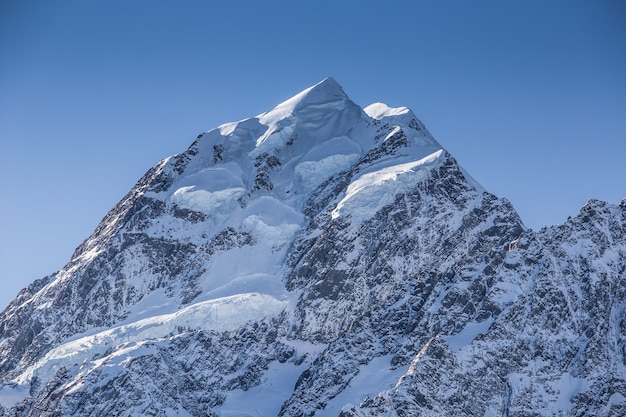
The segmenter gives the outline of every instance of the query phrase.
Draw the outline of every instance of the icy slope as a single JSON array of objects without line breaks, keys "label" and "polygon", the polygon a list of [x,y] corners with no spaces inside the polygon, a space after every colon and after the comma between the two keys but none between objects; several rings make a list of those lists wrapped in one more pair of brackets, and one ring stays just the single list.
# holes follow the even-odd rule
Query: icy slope
[{"label": "icy slope", "polygon": [[108,416],[112,415],[207,416],[379,416],[624,415],[626,411],[625,355],[626,349],[626,201],[617,206],[592,201],[564,225],[534,232],[525,228],[511,204],[486,192],[441,147],[409,110],[376,103],[361,110],[333,79],[327,79],[258,116],[223,125],[199,136],[187,151],[157,163],[108,214],[60,272],[32,283],[0,316],[0,416]]}]

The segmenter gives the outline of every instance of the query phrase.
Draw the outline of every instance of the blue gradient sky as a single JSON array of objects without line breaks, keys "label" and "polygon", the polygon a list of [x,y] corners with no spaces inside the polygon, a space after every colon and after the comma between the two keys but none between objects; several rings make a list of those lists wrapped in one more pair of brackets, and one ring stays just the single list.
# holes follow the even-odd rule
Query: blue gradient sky
[{"label": "blue gradient sky", "polygon": [[356,103],[364,106],[376,101],[411,108],[438,140],[487,190],[511,200],[529,228],[561,223],[592,197],[616,203],[626,195],[626,3],[620,0],[580,1],[324,1],[225,2],[221,5],[203,1],[6,1],[0,2],[0,281],[0,310],[29,282],[61,268],[110,208],[132,187],[145,171],[163,157],[185,150],[198,134],[223,123],[257,115],[325,77],[333,76]]}]

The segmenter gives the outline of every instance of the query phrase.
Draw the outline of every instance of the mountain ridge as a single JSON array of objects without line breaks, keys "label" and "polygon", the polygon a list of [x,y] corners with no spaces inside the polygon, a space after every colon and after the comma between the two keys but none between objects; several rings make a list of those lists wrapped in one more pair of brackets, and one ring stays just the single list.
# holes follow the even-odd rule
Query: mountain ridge
[{"label": "mountain ridge", "polygon": [[[61,271],[32,283],[0,315],[0,415],[279,415],[283,416],[464,415],[549,415],[556,410],[564,415],[609,415],[626,411],[626,303],[626,213],[626,199],[618,205],[591,201],[563,225],[533,231],[525,227],[510,203],[485,191],[432,136],[410,110],[377,103],[362,109],[351,101],[336,81],[328,78],[259,116],[225,124],[200,135],[186,151],[156,163],[109,213]],[[373,385],[366,375],[377,375],[382,382]]]}]

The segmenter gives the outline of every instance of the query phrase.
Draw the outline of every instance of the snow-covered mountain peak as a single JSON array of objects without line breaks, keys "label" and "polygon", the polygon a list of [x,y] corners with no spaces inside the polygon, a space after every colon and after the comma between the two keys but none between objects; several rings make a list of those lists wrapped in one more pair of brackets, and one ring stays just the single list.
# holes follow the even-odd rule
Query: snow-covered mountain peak
[{"label": "snow-covered mountain peak", "polygon": [[279,104],[273,110],[280,109],[295,111],[310,105],[327,105],[328,103],[339,102],[346,102],[350,100],[342,88],[332,77],[328,77],[316,84],[308,88]]},{"label": "snow-covered mountain peak", "polygon": [[342,88],[333,78],[329,77],[314,85],[304,90],[294,96],[279,104],[271,110],[258,116],[257,117],[262,124],[270,127],[291,116],[299,116],[303,118],[309,118],[311,113],[332,110],[340,110],[350,105],[355,106],[344,92]]},{"label": "snow-covered mountain peak", "polygon": [[322,104],[337,101],[345,101],[350,100],[339,83],[331,77],[327,77],[316,84],[304,90],[290,99],[283,103],[284,105],[288,102],[292,104],[296,104],[296,108],[314,104]]},{"label": "snow-covered mountain peak", "polygon": [[[234,198],[255,199],[250,194],[264,195],[269,194],[297,209],[316,188],[333,175],[348,169],[376,148],[381,149],[367,158],[369,171],[383,169],[385,164],[412,163],[443,149],[408,108],[392,108],[380,103],[368,107],[369,115],[349,98],[339,84],[333,78],[327,78],[311,87],[306,89],[267,112],[238,122],[228,123],[203,135],[192,147],[192,156],[171,194],[178,204],[192,210],[216,213],[213,197],[203,210],[201,204],[191,204],[186,195],[200,189],[214,193],[218,192],[231,202]],[[221,183],[236,194],[222,192]],[[211,181],[202,179],[210,172]],[[257,171],[253,178],[249,173],[251,169]],[[192,188],[199,180],[204,184]]]},{"label": "snow-covered mountain peak", "polygon": [[139,415],[172,416],[305,416],[462,415],[625,415],[626,289],[626,199],[618,206],[592,200],[563,225],[546,228],[536,233],[525,228],[510,203],[487,192],[469,176],[437,142],[409,109],[375,103],[361,110],[331,77],[258,116],[222,125],[199,136],[185,152],[162,160],[114,207],[61,271],[32,283],[0,316],[0,417],[72,415],[77,416]]}]

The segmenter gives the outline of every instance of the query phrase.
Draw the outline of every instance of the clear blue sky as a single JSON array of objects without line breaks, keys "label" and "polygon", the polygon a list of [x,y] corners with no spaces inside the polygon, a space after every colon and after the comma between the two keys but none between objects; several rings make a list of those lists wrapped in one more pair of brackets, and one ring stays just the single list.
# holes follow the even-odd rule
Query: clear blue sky
[{"label": "clear blue sky", "polygon": [[106,213],[154,163],[164,157],[185,150],[198,134],[226,122],[256,115],[327,76],[333,76],[356,103],[364,106],[376,101],[411,108],[444,147],[488,190],[511,201],[531,229],[562,222],[592,197],[616,203],[626,196],[626,4],[623,0],[504,1],[233,1],[229,2],[187,1],[5,1],[0,2],[0,281],[0,310],[29,282],[60,269]]}]

